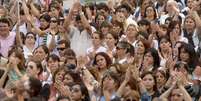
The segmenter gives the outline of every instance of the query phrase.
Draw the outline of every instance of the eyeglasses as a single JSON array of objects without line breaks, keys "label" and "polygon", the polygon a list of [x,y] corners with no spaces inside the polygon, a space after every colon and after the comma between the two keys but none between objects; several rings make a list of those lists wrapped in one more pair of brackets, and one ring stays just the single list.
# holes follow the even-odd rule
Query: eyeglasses
[{"label": "eyeglasses", "polygon": [[64,48],[57,48],[58,51],[62,51],[66,49]]}]

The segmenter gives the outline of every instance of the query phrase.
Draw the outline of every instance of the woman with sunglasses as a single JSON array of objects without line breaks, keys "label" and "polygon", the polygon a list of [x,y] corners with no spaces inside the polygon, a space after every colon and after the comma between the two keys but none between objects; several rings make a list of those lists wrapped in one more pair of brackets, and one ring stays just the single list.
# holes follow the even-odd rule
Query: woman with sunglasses
[{"label": "woman with sunglasses", "polygon": [[27,64],[26,72],[28,76],[34,77],[39,79],[41,78],[39,78],[43,70],[41,62],[36,61],[32,60],[30,60]]}]

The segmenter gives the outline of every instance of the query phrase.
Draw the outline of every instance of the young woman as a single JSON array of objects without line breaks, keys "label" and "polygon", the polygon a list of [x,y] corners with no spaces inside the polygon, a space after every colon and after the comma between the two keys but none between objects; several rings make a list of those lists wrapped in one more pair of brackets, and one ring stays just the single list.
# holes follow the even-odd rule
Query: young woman
[{"label": "young woman", "polygon": [[153,23],[157,22],[157,13],[155,7],[151,5],[147,6],[145,9],[145,13],[144,11],[145,15],[144,13],[144,18],[151,22],[155,22]]},{"label": "young woman", "polygon": [[171,21],[168,27],[169,27],[168,32],[168,34],[170,38],[172,45],[176,45],[174,44],[179,41],[183,42],[188,43],[188,39],[186,39],[186,38],[182,36],[181,31],[181,22],[177,21]]},{"label": "young woman", "polygon": [[94,57],[96,53],[101,52],[105,52],[108,50],[106,48],[102,46],[103,37],[104,37],[102,33],[98,32],[94,32],[92,35],[92,40],[93,46],[87,49],[87,54],[91,62]]},{"label": "young woman", "polygon": [[150,95],[150,100],[156,98],[154,97],[159,97],[160,94],[159,93],[157,89],[157,83],[156,78],[152,72],[144,72],[141,76],[142,82],[141,80],[143,86],[141,86],[140,85],[140,89],[143,89],[144,89],[144,88],[142,88],[144,85],[145,89],[145,91],[146,92],[140,92],[142,93],[141,98],[142,101],[143,97],[145,97],[146,93],[149,97]]},{"label": "young woman", "polygon": [[104,73],[106,72],[108,68],[112,63],[112,62],[110,58],[107,54],[103,52],[100,52],[95,55],[93,65],[94,67],[91,71],[90,69],[91,72],[94,76],[97,81],[101,81],[102,78]]},{"label": "young woman", "polygon": [[184,21],[184,25],[183,32],[184,38],[185,36],[188,40],[189,44],[191,44],[195,47],[197,47],[199,43],[200,42],[195,40],[197,40],[196,37],[198,37],[198,32],[197,31],[195,18],[194,20],[193,16],[187,16]]},{"label": "young woman", "polygon": [[27,64],[26,72],[28,76],[34,77],[40,79],[41,73],[43,72],[43,68],[41,62],[30,60]]},{"label": "young woman", "polygon": [[107,101],[111,99],[113,95],[114,96],[115,96],[115,92],[116,92],[120,84],[120,82],[117,74],[110,72],[106,72],[102,79],[102,84],[101,82],[102,86],[101,89],[102,95],[100,99],[100,101]]},{"label": "young woman", "polygon": [[159,55],[161,62],[160,60],[160,65],[161,67],[165,67],[166,62],[168,59],[168,58],[172,57],[173,53],[172,54],[171,42],[169,38],[167,37],[169,36],[163,36],[165,37],[161,37],[159,41],[159,49],[158,53],[159,51]]},{"label": "young woman", "polygon": [[148,49],[145,51],[142,65],[141,69],[140,69],[142,73],[146,71],[152,71],[152,72],[156,71],[159,66],[160,62],[160,60],[157,50],[155,48],[152,48]]},{"label": "young woman", "polygon": [[89,95],[88,91],[84,84],[80,83],[73,83],[71,87],[71,90],[70,97],[72,101],[91,101]]},{"label": "young woman", "polygon": [[35,45],[36,39],[36,35],[32,32],[28,32],[25,37],[23,48],[24,54],[25,59],[27,60],[29,56],[32,56],[32,54],[35,48],[36,48],[36,43]]},{"label": "young woman", "polygon": [[113,56],[115,52],[116,48],[115,50],[115,46],[117,43],[118,39],[118,35],[117,35],[114,33],[110,33],[106,34],[105,38],[107,49],[107,54],[111,57],[109,58],[113,58]]},{"label": "young woman", "polygon": [[137,64],[137,68],[141,68],[140,67],[143,61],[144,54],[146,49],[150,48],[150,46],[148,42],[149,41],[143,40],[139,40],[136,42],[135,49],[135,57]]},{"label": "young woman", "polygon": [[9,61],[8,62],[9,73],[8,71],[9,80],[11,83],[15,83],[13,82],[21,79],[20,78],[25,74],[25,61],[23,53],[20,51],[15,49],[11,49],[9,52],[8,57]]},{"label": "young woman", "polygon": [[162,90],[165,85],[165,84],[168,79],[168,74],[164,71],[166,70],[162,70],[158,69],[155,74],[157,86],[157,88],[161,94],[162,92]]},{"label": "young woman", "polygon": [[178,54],[178,60],[181,61],[186,62],[189,66],[188,70],[190,74],[191,73],[192,73],[195,68],[196,64],[197,64],[198,60],[197,54],[196,54],[194,49],[192,45],[190,44],[183,43],[179,48],[178,51],[179,56]]}]

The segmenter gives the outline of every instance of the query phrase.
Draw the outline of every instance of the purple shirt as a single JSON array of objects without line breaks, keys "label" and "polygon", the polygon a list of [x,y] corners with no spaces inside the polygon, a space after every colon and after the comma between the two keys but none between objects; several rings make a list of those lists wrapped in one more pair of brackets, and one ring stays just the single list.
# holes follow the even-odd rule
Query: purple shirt
[{"label": "purple shirt", "polygon": [[6,38],[4,38],[0,36],[0,53],[5,57],[9,56],[8,55],[8,52],[10,48],[14,43],[16,34],[15,32],[10,32],[8,37]]}]

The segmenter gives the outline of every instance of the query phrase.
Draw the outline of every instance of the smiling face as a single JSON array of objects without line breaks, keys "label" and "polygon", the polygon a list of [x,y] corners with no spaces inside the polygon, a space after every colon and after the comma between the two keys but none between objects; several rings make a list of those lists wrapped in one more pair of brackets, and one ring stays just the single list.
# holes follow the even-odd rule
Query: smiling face
[{"label": "smiling face", "polygon": [[9,25],[6,23],[0,22],[0,33],[1,31],[0,36],[5,37],[7,37],[9,34]]}]

